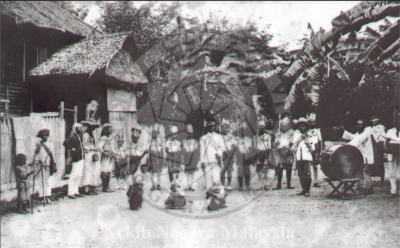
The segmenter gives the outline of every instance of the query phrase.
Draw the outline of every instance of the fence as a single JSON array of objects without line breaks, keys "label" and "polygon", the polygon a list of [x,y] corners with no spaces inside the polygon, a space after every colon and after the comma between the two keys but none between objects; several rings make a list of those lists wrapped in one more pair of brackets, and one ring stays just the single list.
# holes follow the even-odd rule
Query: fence
[{"label": "fence", "polygon": [[12,127],[10,122],[7,118],[1,121],[1,154],[0,152],[1,160],[1,173],[0,182],[2,191],[10,188],[15,187],[15,183],[16,181],[13,166],[12,168],[13,162],[13,154],[12,131]]},{"label": "fence", "polygon": [[65,149],[63,145],[65,138],[65,121],[59,117],[59,112],[55,113],[33,113],[28,117],[16,117],[12,118],[12,126],[5,121],[1,123],[1,185],[2,189],[11,189],[16,187],[15,182],[15,177],[13,165],[13,157],[17,154],[22,153],[26,155],[28,159],[28,163],[32,162],[38,131],[44,128],[50,129],[50,136],[48,140],[48,145],[53,153],[57,166],[57,173],[53,176],[52,180],[61,180],[65,170]]}]

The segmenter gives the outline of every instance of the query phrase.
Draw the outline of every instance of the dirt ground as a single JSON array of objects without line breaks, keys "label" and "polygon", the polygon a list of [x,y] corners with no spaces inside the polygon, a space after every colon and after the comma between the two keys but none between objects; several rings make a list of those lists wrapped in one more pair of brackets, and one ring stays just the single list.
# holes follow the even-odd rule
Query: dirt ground
[{"label": "dirt ground", "polygon": [[[34,214],[22,215],[12,213],[1,217],[1,247],[108,247],[112,246],[127,247],[241,247],[400,247],[400,198],[391,198],[388,185],[381,187],[376,180],[375,194],[362,199],[344,200],[325,197],[331,190],[326,182],[322,183],[322,188],[311,188],[311,197],[307,198],[295,195],[300,189],[298,178],[294,176],[295,190],[286,190],[286,179],[282,190],[272,191],[229,192],[227,199],[228,208],[211,213],[203,211],[205,191],[198,188],[195,192],[187,192],[187,198],[195,202],[185,210],[163,210],[163,200],[168,194],[168,190],[156,191],[149,191],[150,183],[145,184],[145,201],[140,211],[130,211],[124,189],[113,193],[101,193],[96,196],[86,196],[77,200],[63,199],[45,207],[40,206],[34,209]],[[270,185],[275,185],[276,181],[271,174]],[[256,186],[256,178],[251,182]],[[167,178],[163,176],[163,181],[167,182]]]}]

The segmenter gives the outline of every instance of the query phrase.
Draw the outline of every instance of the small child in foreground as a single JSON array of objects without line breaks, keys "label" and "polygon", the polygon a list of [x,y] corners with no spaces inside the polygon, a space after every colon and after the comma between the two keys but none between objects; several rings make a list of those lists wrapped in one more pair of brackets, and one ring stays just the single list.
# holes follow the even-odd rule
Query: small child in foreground
[{"label": "small child in foreground", "polygon": [[208,211],[214,211],[222,208],[226,208],[226,198],[227,194],[225,194],[225,190],[223,186],[217,181],[216,181],[210,189],[210,190],[206,192],[206,199],[212,198],[208,206]]},{"label": "small child in foreground", "polygon": [[29,195],[30,197],[30,188],[31,186],[29,180],[29,176],[35,172],[34,169],[26,164],[27,160],[27,159],[26,155],[22,154],[18,154],[15,159],[15,172],[17,180],[18,196],[18,208],[17,212],[21,214],[31,213],[28,209],[28,208],[30,204]]},{"label": "small child in foreground", "polygon": [[143,196],[143,183],[139,181],[137,182],[135,182],[131,185],[130,186],[127,192],[128,199],[131,211],[132,210],[137,210],[142,208]]},{"label": "small child in foreground", "polygon": [[174,182],[171,185],[171,192],[165,202],[166,207],[164,208],[169,209],[182,209],[184,208],[186,204],[186,200],[183,192],[177,184],[178,183]]}]

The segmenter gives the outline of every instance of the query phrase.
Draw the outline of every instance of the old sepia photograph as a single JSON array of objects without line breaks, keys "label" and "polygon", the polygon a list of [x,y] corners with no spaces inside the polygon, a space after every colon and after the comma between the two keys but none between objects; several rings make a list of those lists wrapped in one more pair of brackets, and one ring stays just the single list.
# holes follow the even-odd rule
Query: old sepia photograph
[{"label": "old sepia photograph", "polygon": [[66,1],[0,1],[0,125],[1,129],[0,166],[1,248],[53,248],[140,247],[195,248],[254,247],[400,247],[400,1]]}]

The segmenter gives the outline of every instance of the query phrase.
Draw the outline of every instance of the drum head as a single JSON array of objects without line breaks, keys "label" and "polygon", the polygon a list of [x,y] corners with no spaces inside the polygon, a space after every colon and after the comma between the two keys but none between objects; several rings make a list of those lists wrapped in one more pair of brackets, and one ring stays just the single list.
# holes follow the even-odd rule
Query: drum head
[{"label": "drum head", "polygon": [[363,156],[359,149],[353,146],[349,145],[339,145],[330,147],[331,150],[325,154],[325,158],[324,161],[321,161],[321,168],[327,177],[335,180],[348,179],[352,179],[357,177],[361,170],[364,162]]}]

